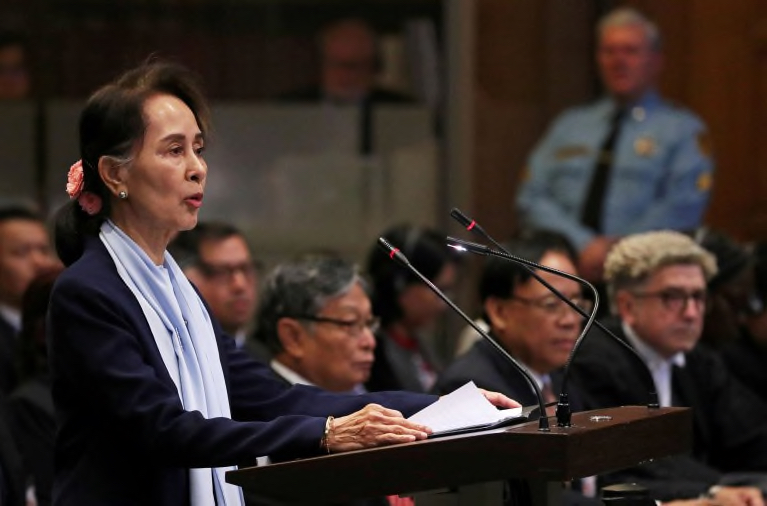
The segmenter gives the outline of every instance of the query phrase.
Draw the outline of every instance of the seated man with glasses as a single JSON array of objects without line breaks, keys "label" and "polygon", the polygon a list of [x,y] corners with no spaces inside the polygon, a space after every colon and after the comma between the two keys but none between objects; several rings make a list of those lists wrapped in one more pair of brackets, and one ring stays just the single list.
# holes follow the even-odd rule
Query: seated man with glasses
[{"label": "seated man with glasses", "polygon": [[[483,318],[490,328],[489,335],[533,375],[542,391],[549,415],[553,415],[556,408],[555,403],[561,388],[563,368],[582,329],[584,320],[579,314],[532,276],[525,267],[501,258],[487,257],[479,283],[479,292],[483,309]],[[538,402],[535,394],[521,374],[498,350],[481,337],[468,351],[458,357],[440,376],[436,385],[437,393],[447,393],[472,380],[477,386],[510,395],[525,406],[534,405]],[[565,237],[555,232],[529,229],[519,234],[506,248],[511,254],[569,274],[576,274],[576,252]],[[573,303],[589,313],[592,308],[592,301],[582,296],[582,288],[577,282],[538,269],[537,274]],[[565,504],[572,505],[597,504],[591,497],[596,495],[594,478],[586,478],[572,484],[581,491],[568,491],[563,498]],[[583,410],[585,402],[582,395],[571,383],[568,391],[572,411]],[[514,486],[509,493],[516,496],[518,488]]]},{"label": "seated man with glasses", "polygon": [[273,354],[271,365],[276,375],[291,384],[310,384],[333,392],[364,393],[362,384],[369,378],[374,356],[375,342],[374,333],[378,326],[378,319],[374,317],[366,285],[354,265],[338,257],[314,255],[280,264],[273,269],[264,282],[261,304],[258,311],[256,338],[266,345]]},{"label": "seated man with glasses", "polygon": [[657,391],[660,406],[687,406],[693,409],[693,445],[691,454],[662,459],[604,477],[606,482],[636,482],[646,486],[655,499],[663,501],[708,498],[715,504],[734,506],[762,506],[767,464],[767,405],[745,386],[731,376],[719,356],[699,344],[707,304],[706,283],[717,272],[716,259],[687,235],[670,231],[655,231],[628,236],[615,245],[607,256],[605,270],[610,307],[617,319],[607,325],[619,337],[635,348],[642,360],[638,360],[615,340],[597,329],[588,335],[572,365],[573,378],[587,393],[593,408],[647,404],[650,390]]},{"label": "seated man with glasses", "polygon": [[[479,292],[483,307],[483,318],[489,324],[491,336],[519,362],[528,368],[538,382],[548,403],[555,401],[559,390],[563,367],[582,328],[583,318],[536,279],[521,265],[498,258],[488,257],[480,279]],[[448,393],[472,379],[478,387],[510,394],[523,405],[537,404],[535,394],[522,376],[507,359],[485,340],[481,339],[449,366],[439,377],[436,388],[439,393]],[[538,230],[527,233],[514,240],[507,249],[513,255],[572,274],[576,272],[574,251],[565,238],[557,233]],[[583,297],[581,287],[577,282],[546,272],[538,271],[539,275],[574,303],[589,312],[593,303]],[[578,404],[577,394],[570,404]]]},{"label": "seated man with glasses", "polygon": [[234,226],[219,222],[200,222],[194,229],[179,233],[170,244],[168,248],[188,278],[196,286],[225,331],[234,338],[238,346],[247,346],[249,352],[257,358],[266,358],[265,350],[247,339],[252,325],[257,303],[258,264],[254,261],[251,249],[244,235]]}]

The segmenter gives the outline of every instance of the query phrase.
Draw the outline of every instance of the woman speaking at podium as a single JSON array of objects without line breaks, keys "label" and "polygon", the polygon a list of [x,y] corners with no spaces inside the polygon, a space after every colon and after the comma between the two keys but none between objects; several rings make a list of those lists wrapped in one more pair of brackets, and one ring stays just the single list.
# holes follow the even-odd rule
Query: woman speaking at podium
[{"label": "woman speaking at podium", "polygon": [[[208,128],[207,106],[189,72],[172,64],[153,62],[132,70],[92,95],[80,117],[80,161],[71,167],[66,188],[71,200],[58,212],[55,245],[66,268],[52,292],[48,326],[54,396],[58,421],[54,499],[56,505],[242,505],[241,489],[225,483],[224,473],[238,465],[253,465],[260,455],[282,460],[425,439],[430,429],[403,418],[436,400],[434,396],[395,392],[354,396],[327,393],[313,387],[287,387],[273,378],[267,367],[248,358],[223,331],[165,248],[176,232],[194,228],[203,199],[208,169],[203,156]],[[512,401],[502,396],[486,394],[493,403],[509,407]]]}]

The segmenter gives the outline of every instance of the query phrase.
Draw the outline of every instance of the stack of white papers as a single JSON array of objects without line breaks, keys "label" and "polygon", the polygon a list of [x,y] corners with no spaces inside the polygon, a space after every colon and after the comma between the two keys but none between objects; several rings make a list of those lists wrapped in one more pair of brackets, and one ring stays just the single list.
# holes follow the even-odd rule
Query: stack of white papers
[{"label": "stack of white papers", "polygon": [[472,381],[471,381],[447,395],[440,397],[437,401],[411,416],[409,419],[431,428],[433,432],[432,436],[440,433],[501,426],[513,419],[519,419],[522,415],[522,407],[499,410],[488,401]]}]

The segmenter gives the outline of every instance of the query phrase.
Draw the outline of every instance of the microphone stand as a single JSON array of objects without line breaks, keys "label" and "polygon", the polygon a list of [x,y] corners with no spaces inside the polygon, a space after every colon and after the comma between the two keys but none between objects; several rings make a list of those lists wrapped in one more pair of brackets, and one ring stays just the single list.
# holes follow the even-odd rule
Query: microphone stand
[{"label": "microphone stand", "polygon": [[531,375],[529,371],[515,360],[512,356],[469,317],[451,300],[425,276],[412,265],[403,253],[397,248],[393,246],[384,238],[380,237],[378,241],[379,246],[384,249],[390,258],[408,269],[420,279],[442,300],[473,328],[477,332],[497,349],[501,353],[521,372],[528,383],[535,393],[538,400],[540,413],[539,420],[539,431],[549,432],[550,430],[547,415],[546,417],[545,403],[541,391],[536,382]]}]

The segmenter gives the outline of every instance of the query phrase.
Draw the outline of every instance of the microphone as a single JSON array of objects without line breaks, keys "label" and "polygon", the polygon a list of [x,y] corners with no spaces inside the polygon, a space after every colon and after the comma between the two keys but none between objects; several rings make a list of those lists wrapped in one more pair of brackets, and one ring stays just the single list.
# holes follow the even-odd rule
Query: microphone
[{"label": "microphone", "polygon": [[[569,376],[570,365],[585,336],[594,324],[609,336],[629,351],[642,365],[644,370],[647,370],[646,365],[635,349],[626,342],[618,337],[595,318],[599,302],[599,296],[594,286],[584,279],[510,254],[502,245],[495,240],[474,220],[469,218],[458,209],[454,207],[449,214],[468,230],[479,234],[497,247],[500,252],[483,245],[449,237],[447,241],[455,243],[451,246],[456,249],[469,251],[473,253],[498,257],[521,264],[534,278],[542,284],[561,300],[583,317],[588,319],[583,331],[574,344],[564,368],[562,388],[556,414],[559,426],[570,426],[571,415],[566,387]],[[534,270],[539,269],[577,282],[582,285],[586,286],[593,292],[595,299],[594,307],[590,315],[543,279]],[[651,387],[647,406],[651,409],[659,407],[657,394],[654,388],[654,381],[648,370]]]},{"label": "microphone", "polygon": [[538,406],[540,414],[539,419],[539,431],[550,431],[548,420],[545,409],[545,403],[540,389],[528,370],[516,361],[512,356],[469,317],[450,299],[424,275],[413,266],[402,252],[397,248],[393,246],[384,238],[380,237],[378,241],[379,246],[387,253],[390,258],[409,270],[425,283],[431,290],[476,331],[510,361],[513,365],[524,377],[530,386],[534,391],[538,402]]}]

